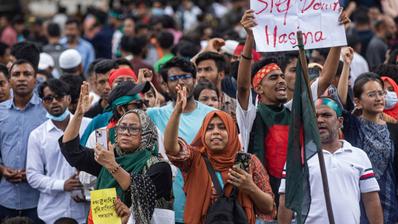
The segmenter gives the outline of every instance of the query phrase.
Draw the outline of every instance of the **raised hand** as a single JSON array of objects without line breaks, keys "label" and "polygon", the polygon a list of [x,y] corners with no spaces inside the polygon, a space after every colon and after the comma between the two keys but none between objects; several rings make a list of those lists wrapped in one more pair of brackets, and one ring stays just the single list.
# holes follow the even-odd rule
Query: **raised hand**
[{"label": "raised hand", "polygon": [[139,68],[138,75],[138,83],[143,83],[147,81],[147,82],[151,82],[153,78],[153,73],[150,69],[146,68],[141,68],[140,70]]},{"label": "raised hand", "polygon": [[344,47],[343,49],[342,47],[341,53],[343,60],[343,62],[349,65],[351,64],[354,56],[354,50],[350,47]]},{"label": "raised hand", "polygon": [[219,52],[221,51],[221,47],[225,45],[225,41],[221,38],[213,38],[209,40],[205,49],[203,50],[206,51]]},{"label": "raised hand", "polygon": [[244,28],[246,32],[249,36],[252,36],[253,34],[252,28],[256,26],[258,24],[255,21],[254,14],[254,10],[250,9],[248,10],[246,10],[240,22],[240,23]]},{"label": "raised hand", "polygon": [[82,115],[90,109],[92,100],[92,97],[89,96],[89,87],[88,82],[84,81],[82,85],[81,86],[80,94],[78,102],[75,113],[78,115]]},{"label": "raised hand", "polygon": [[177,91],[177,98],[176,102],[175,107],[174,109],[180,113],[182,113],[184,110],[187,104],[187,90],[185,86],[177,85],[176,89]]},{"label": "raised hand", "polygon": [[343,24],[346,29],[348,28],[351,21],[347,15],[348,14],[344,11],[342,11],[339,17],[339,24]]}]

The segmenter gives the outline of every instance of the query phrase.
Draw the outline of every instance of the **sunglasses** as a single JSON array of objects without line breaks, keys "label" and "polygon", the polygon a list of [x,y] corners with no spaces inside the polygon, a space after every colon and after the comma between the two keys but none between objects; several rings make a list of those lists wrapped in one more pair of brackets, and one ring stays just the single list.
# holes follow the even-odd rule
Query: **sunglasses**
[{"label": "sunglasses", "polygon": [[54,102],[53,101],[54,99],[59,102],[64,98],[64,96],[60,96],[56,95],[52,96],[54,95],[48,95],[50,96],[46,96],[42,98],[43,102],[48,103]]},{"label": "sunglasses", "polygon": [[122,133],[127,132],[127,133],[132,135],[136,135],[140,133],[141,129],[140,127],[129,126],[125,125],[118,125],[120,126],[116,126],[116,131],[120,133]]},{"label": "sunglasses", "polygon": [[190,74],[183,74],[179,75],[172,75],[168,77],[168,80],[171,81],[176,81],[181,79],[184,80],[191,78],[192,78],[194,77]]}]

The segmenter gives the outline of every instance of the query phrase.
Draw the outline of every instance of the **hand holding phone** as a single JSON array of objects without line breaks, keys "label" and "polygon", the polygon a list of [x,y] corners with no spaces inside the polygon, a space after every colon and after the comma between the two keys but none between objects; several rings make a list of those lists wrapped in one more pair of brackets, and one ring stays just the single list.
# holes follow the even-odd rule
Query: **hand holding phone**
[{"label": "hand holding phone", "polygon": [[108,148],[108,147],[107,130],[104,128],[99,129],[95,130],[96,143],[100,145],[101,145],[101,147],[107,150]]},{"label": "hand holding phone", "polygon": [[238,152],[236,156],[235,163],[235,165],[234,166],[246,171],[247,172],[249,172],[249,167],[251,156],[249,153],[242,152]]}]

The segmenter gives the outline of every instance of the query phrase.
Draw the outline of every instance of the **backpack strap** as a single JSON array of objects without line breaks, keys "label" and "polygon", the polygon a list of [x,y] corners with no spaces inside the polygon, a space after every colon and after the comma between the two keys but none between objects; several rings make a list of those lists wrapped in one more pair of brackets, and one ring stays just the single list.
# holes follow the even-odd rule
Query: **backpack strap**
[{"label": "backpack strap", "polygon": [[221,187],[218,179],[215,173],[214,169],[211,164],[207,156],[208,155],[203,155],[203,158],[206,164],[207,169],[210,175],[214,186],[216,190],[218,195],[223,195],[223,191]]}]

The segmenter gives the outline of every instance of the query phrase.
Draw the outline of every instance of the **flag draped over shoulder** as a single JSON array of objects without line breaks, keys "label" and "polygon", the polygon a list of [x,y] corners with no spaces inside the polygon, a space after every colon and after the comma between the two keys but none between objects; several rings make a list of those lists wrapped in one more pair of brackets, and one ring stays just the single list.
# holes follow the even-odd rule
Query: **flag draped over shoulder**
[{"label": "flag draped over shoulder", "polygon": [[316,120],[315,113],[313,109],[308,85],[305,80],[303,74],[303,70],[300,61],[298,60],[297,65],[295,87],[292,108],[292,114],[289,131],[288,148],[286,166],[286,179],[285,202],[286,207],[296,212],[297,214],[297,223],[304,223],[310,208],[311,203],[309,177],[309,172],[307,164],[307,160],[316,154],[320,148],[319,133]]}]

